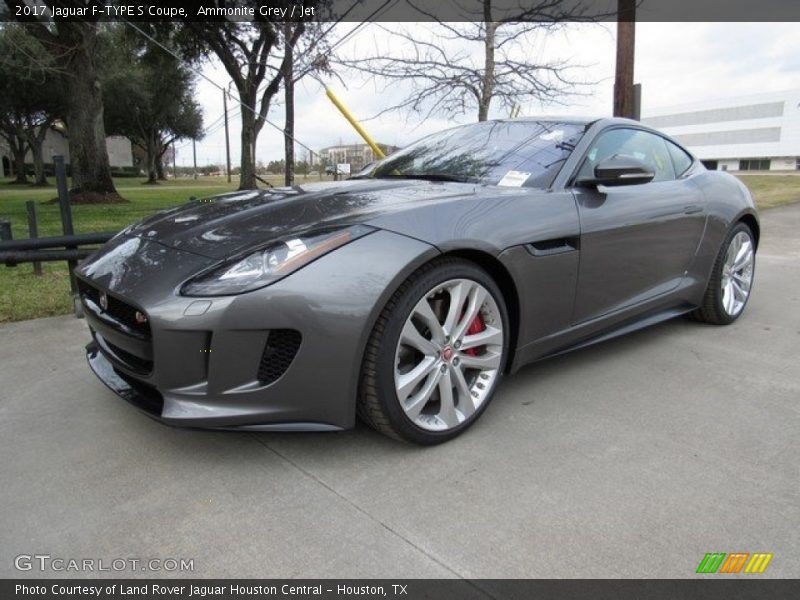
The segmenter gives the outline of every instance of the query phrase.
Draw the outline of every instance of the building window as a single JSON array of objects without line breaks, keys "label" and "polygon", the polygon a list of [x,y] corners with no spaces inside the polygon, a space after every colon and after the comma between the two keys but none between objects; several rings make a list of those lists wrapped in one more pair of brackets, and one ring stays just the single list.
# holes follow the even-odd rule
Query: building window
[{"label": "building window", "polygon": [[744,159],[739,161],[739,171],[759,171],[770,170],[771,160],[769,159]]}]

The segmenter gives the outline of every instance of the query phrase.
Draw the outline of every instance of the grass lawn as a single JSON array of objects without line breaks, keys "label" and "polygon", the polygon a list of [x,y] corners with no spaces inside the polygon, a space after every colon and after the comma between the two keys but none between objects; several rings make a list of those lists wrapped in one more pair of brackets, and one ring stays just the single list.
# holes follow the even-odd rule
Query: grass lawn
[{"label": "grass lawn", "polygon": [[[171,180],[156,186],[142,185],[143,179],[121,179],[116,182],[119,193],[130,200],[131,204],[73,206],[73,219],[75,231],[81,233],[104,231],[116,231],[158,210],[178,205],[188,200],[191,196],[202,197],[234,190],[236,183],[228,184],[224,177],[202,177],[196,180],[186,179]],[[45,263],[43,277],[33,276],[31,263],[9,268],[0,263],[0,323],[33,318],[66,314],[72,311],[66,263]],[[58,204],[43,204],[57,194],[54,187],[36,188],[11,184],[0,180],[0,218],[10,219],[15,240],[28,237],[25,200],[37,201],[39,236],[61,235],[61,228]],[[752,191],[760,208],[764,209],[800,200],[800,176],[786,175],[741,175],[741,178]],[[275,185],[281,185],[281,175],[268,178]],[[311,176],[307,181],[318,181],[318,176]],[[304,180],[298,176],[298,183]]]},{"label": "grass lawn", "polygon": [[[157,211],[184,203],[192,196],[200,198],[233,190],[238,184],[238,177],[234,176],[233,183],[228,184],[225,177],[201,177],[197,179],[183,178],[164,182],[158,185],[143,185],[144,179],[128,178],[115,181],[119,194],[132,202],[126,204],[73,206],[73,225],[76,233],[116,231]],[[11,268],[0,264],[0,323],[68,313],[72,311],[66,262],[44,263],[44,276],[34,276],[32,264],[28,263]],[[10,219],[14,239],[28,238],[26,200],[35,200],[37,207],[39,237],[62,235],[59,205],[45,203],[57,195],[55,185],[41,188],[9,183],[9,180],[0,180],[0,219]],[[269,176],[268,180],[274,185],[282,185],[282,176]],[[309,176],[308,181],[319,181],[319,176]],[[303,182],[303,175],[298,175],[297,182]]]},{"label": "grass lawn", "polygon": [[779,175],[737,175],[746,184],[753,194],[760,210],[766,209],[781,205],[800,201],[800,175]]}]

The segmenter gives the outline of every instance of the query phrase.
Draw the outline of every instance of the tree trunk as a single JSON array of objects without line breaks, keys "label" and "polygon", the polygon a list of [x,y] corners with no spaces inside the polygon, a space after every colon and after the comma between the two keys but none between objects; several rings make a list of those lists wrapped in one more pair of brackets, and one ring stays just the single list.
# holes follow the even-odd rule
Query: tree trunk
[{"label": "tree trunk", "polygon": [[27,131],[27,138],[31,151],[33,159],[35,178],[35,185],[44,186],[48,184],[46,177],[44,166],[43,143],[46,135],[51,125],[51,121],[46,121],[38,126],[38,131],[35,126],[31,126]]},{"label": "tree trunk", "polygon": [[97,37],[97,25],[92,23],[59,23],[59,28],[70,44],[69,73],[65,78],[67,106],[66,116],[72,178],[72,193],[93,192],[101,194],[117,194],[112,178],[107,150],[103,114],[102,92],[94,62]]},{"label": "tree trunk", "polygon": [[255,118],[252,112],[244,108],[241,112],[242,129],[241,134],[241,169],[239,190],[257,189],[255,165],[255,141],[256,137]]},{"label": "tree trunk", "polygon": [[28,180],[28,175],[25,171],[25,155],[28,149],[25,139],[17,132],[12,136],[8,131],[2,136],[8,144],[8,148],[11,152],[11,170],[14,175],[14,183],[30,183]]},{"label": "tree trunk", "polygon": [[156,164],[157,160],[156,153],[156,147],[151,135],[147,137],[145,151],[146,169],[148,178],[145,184],[157,184],[157,179]]},{"label": "tree trunk", "polygon": [[167,143],[159,136],[157,147],[155,166],[157,178],[160,181],[166,181],[166,177],[164,165],[164,157],[169,147],[169,143]]},{"label": "tree trunk", "polygon": [[17,144],[10,144],[10,147],[13,157],[15,180],[13,182],[18,183],[25,184],[29,183],[26,172],[25,163],[26,145],[20,139]]},{"label": "tree trunk", "polygon": [[35,185],[47,185],[47,181],[44,169],[43,149],[41,142],[31,147],[32,154],[33,158],[35,178]]},{"label": "tree trunk", "polygon": [[294,129],[295,120],[294,107],[294,58],[293,47],[291,43],[292,26],[290,22],[284,24],[285,41],[284,70],[285,114],[284,143],[285,147],[285,186],[294,186],[295,168]]},{"label": "tree trunk", "polygon": [[484,0],[483,6],[484,10],[484,24],[486,29],[484,42],[485,48],[485,61],[481,95],[479,102],[479,108],[478,121],[485,121],[488,119],[489,111],[494,90],[495,68],[495,45],[496,41],[495,36],[497,25],[492,19],[492,13],[491,0]]}]

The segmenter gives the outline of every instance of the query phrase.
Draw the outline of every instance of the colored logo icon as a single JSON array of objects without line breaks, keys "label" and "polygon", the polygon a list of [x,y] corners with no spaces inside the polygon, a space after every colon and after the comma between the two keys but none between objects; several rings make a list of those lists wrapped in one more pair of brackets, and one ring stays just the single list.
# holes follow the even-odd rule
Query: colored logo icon
[{"label": "colored logo icon", "polygon": [[696,573],[709,574],[736,574],[740,573],[753,574],[760,574],[764,572],[767,566],[773,557],[773,553],[732,553],[728,554],[724,553],[707,553],[701,561],[697,568]]}]

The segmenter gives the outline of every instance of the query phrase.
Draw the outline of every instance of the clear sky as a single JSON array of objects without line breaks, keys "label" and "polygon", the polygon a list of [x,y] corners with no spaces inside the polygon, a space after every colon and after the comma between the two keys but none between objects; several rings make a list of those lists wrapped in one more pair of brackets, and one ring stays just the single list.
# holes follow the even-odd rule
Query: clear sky
[{"label": "clear sky", "polygon": [[[643,114],[651,107],[800,87],[800,36],[795,23],[638,23],[636,35],[636,81],[643,85]],[[565,59],[578,66],[570,73],[573,78],[593,82],[582,95],[562,98],[562,105],[543,106],[535,102],[524,105],[520,114],[527,116],[543,114],[606,115],[611,111],[615,49],[615,24],[575,24],[558,33],[535,39],[529,50],[534,58]],[[332,144],[360,142],[359,138],[330,102],[318,82],[309,79],[299,82],[296,93],[296,138],[316,150]],[[476,114],[457,115],[451,118],[431,118],[405,113],[390,113],[363,123],[377,141],[401,146],[436,130],[476,120]],[[375,80],[371,81],[342,71],[343,83],[331,79],[330,85],[358,118],[370,117],[395,102],[405,91],[402,87]],[[199,79],[196,93],[202,105],[209,134],[197,144],[198,164],[225,164],[224,130],[221,125],[222,93],[208,82]],[[350,57],[372,52],[383,44],[386,36],[374,24],[360,26],[337,50]],[[265,163],[283,157],[283,138],[279,131],[266,124],[258,140],[257,159]],[[229,103],[232,164],[237,166],[239,158],[239,123],[238,106]],[[227,86],[229,79],[224,69],[212,62],[203,66],[203,73],[219,85]],[[472,52],[476,61],[483,61],[480,45],[464,46],[445,42],[447,50]],[[191,142],[178,145],[177,164],[190,165],[192,161]],[[411,30],[416,34],[429,35],[430,24],[383,24]],[[281,127],[284,119],[283,105],[275,104],[267,117]],[[345,36],[357,23],[339,24],[338,36]],[[491,118],[506,117],[507,111],[498,105],[493,107]],[[298,160],[303,157],[303,148],[297,148]]]}]

